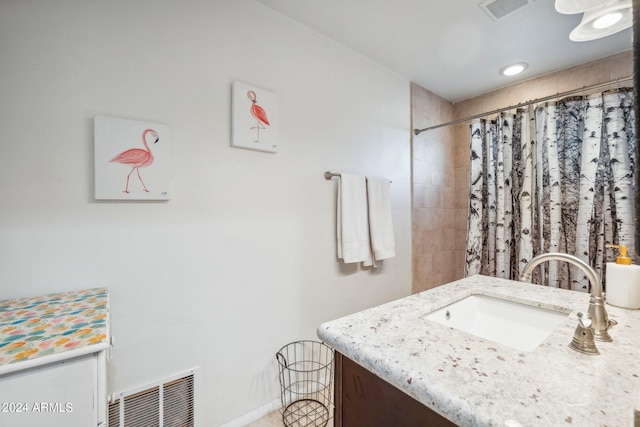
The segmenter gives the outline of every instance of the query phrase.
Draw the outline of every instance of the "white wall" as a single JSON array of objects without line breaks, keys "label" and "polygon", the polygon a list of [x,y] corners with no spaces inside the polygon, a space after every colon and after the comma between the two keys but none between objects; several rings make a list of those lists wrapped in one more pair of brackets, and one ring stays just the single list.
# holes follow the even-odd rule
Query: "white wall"
[{"label": "white wall", "polygon": [[[110,392],[118,391],[196,366],[203,368],[203,426],[219,425],[249,413],[278,398],[274,354],[284,343],[314,337],[318,323],[407,295],[410,291],[410,128],[409,81],[249,0],[2,1],[0,12],[0,299],[99,286],[111,288],[112,327],[115,343],[110,375]],[[168,124],[172,130],[171,200],[167,202],[98,202],[93,199],[93,115],[99,114]],[[398,255],[373,272],[343,266],[335,259],[335,181],[327,182],[322,174],[326,170],[389,176],[392,181],[392,202]],[[276,155],[230,148],[230,87],[235,79],[274,91],[280,100],[280,152]]]}]

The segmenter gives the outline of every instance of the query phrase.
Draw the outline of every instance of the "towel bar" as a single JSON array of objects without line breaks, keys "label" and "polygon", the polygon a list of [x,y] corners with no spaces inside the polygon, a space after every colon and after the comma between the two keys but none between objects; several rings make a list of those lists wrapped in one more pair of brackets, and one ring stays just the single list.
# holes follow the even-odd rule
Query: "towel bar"
[{"label": "towel bar", "polygon": [[[328,171],[324,172],[324,174],[325,180],[330,180],[334,177],[341,177],[341,174],[339,173],[335,173]],[[389,182],[392,183],[391,179]]]},{"label": "towel bar", "polygon": [[326,180],[330,180],[334,177],[339,177],[341,176],[340,173],[334,173],[327,171],[323,173]]}]

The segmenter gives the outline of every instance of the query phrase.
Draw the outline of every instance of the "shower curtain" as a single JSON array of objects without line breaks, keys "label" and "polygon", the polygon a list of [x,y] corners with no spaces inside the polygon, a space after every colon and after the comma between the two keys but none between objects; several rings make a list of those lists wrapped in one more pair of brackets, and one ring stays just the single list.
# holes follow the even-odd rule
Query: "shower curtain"
[{"label": "shower curtain", "polygon": [[[633,89],[620,89],[582,97],[572,97],[509,114],[501,114],[494,121],[478,120],[471,123],[470,197],[466,259],[466,275],[481,274],[517,280],[525,264],[538,253],[562,252],[574,255],[591,265],[603,278],[605,263],[615,260],[616,252],[605,245],[621,244],[629,246],[630,256],[634,257],[634,197],[635,147],[633,99]],[[589,292],[588,280],[582,271],[566,263],[550,262],[535,270],[533,282],[545,285]]]}]

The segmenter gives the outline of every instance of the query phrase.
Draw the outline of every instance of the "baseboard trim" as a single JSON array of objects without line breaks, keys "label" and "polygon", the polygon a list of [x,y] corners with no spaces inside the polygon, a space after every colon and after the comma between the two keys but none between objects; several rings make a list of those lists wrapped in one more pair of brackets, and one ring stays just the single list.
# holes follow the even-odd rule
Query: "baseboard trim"
[{"label": "baseboard trim", "polygon": [[272,412],[281,408],[281,404],[280,399],[277,399],[260,407],[240,417],[230,421],[220,426],[221,427],[243,427],[267,415]]}]

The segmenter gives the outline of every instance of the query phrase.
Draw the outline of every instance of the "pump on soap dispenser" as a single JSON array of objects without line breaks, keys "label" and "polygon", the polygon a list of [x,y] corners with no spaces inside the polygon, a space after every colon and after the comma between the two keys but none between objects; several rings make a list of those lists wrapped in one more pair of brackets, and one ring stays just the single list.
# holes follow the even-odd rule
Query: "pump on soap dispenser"
[{"label": "pump on soap dispenser", "polygon": [[611,305],[628,309],[640,309],[640,266],[636,265],[632,265],[632,260],[627,254],[627,246],[623,245],[607,245],[607,247],[619,249],[619,255],[616,259],[616,263],[606,263],[606,302]]}]

